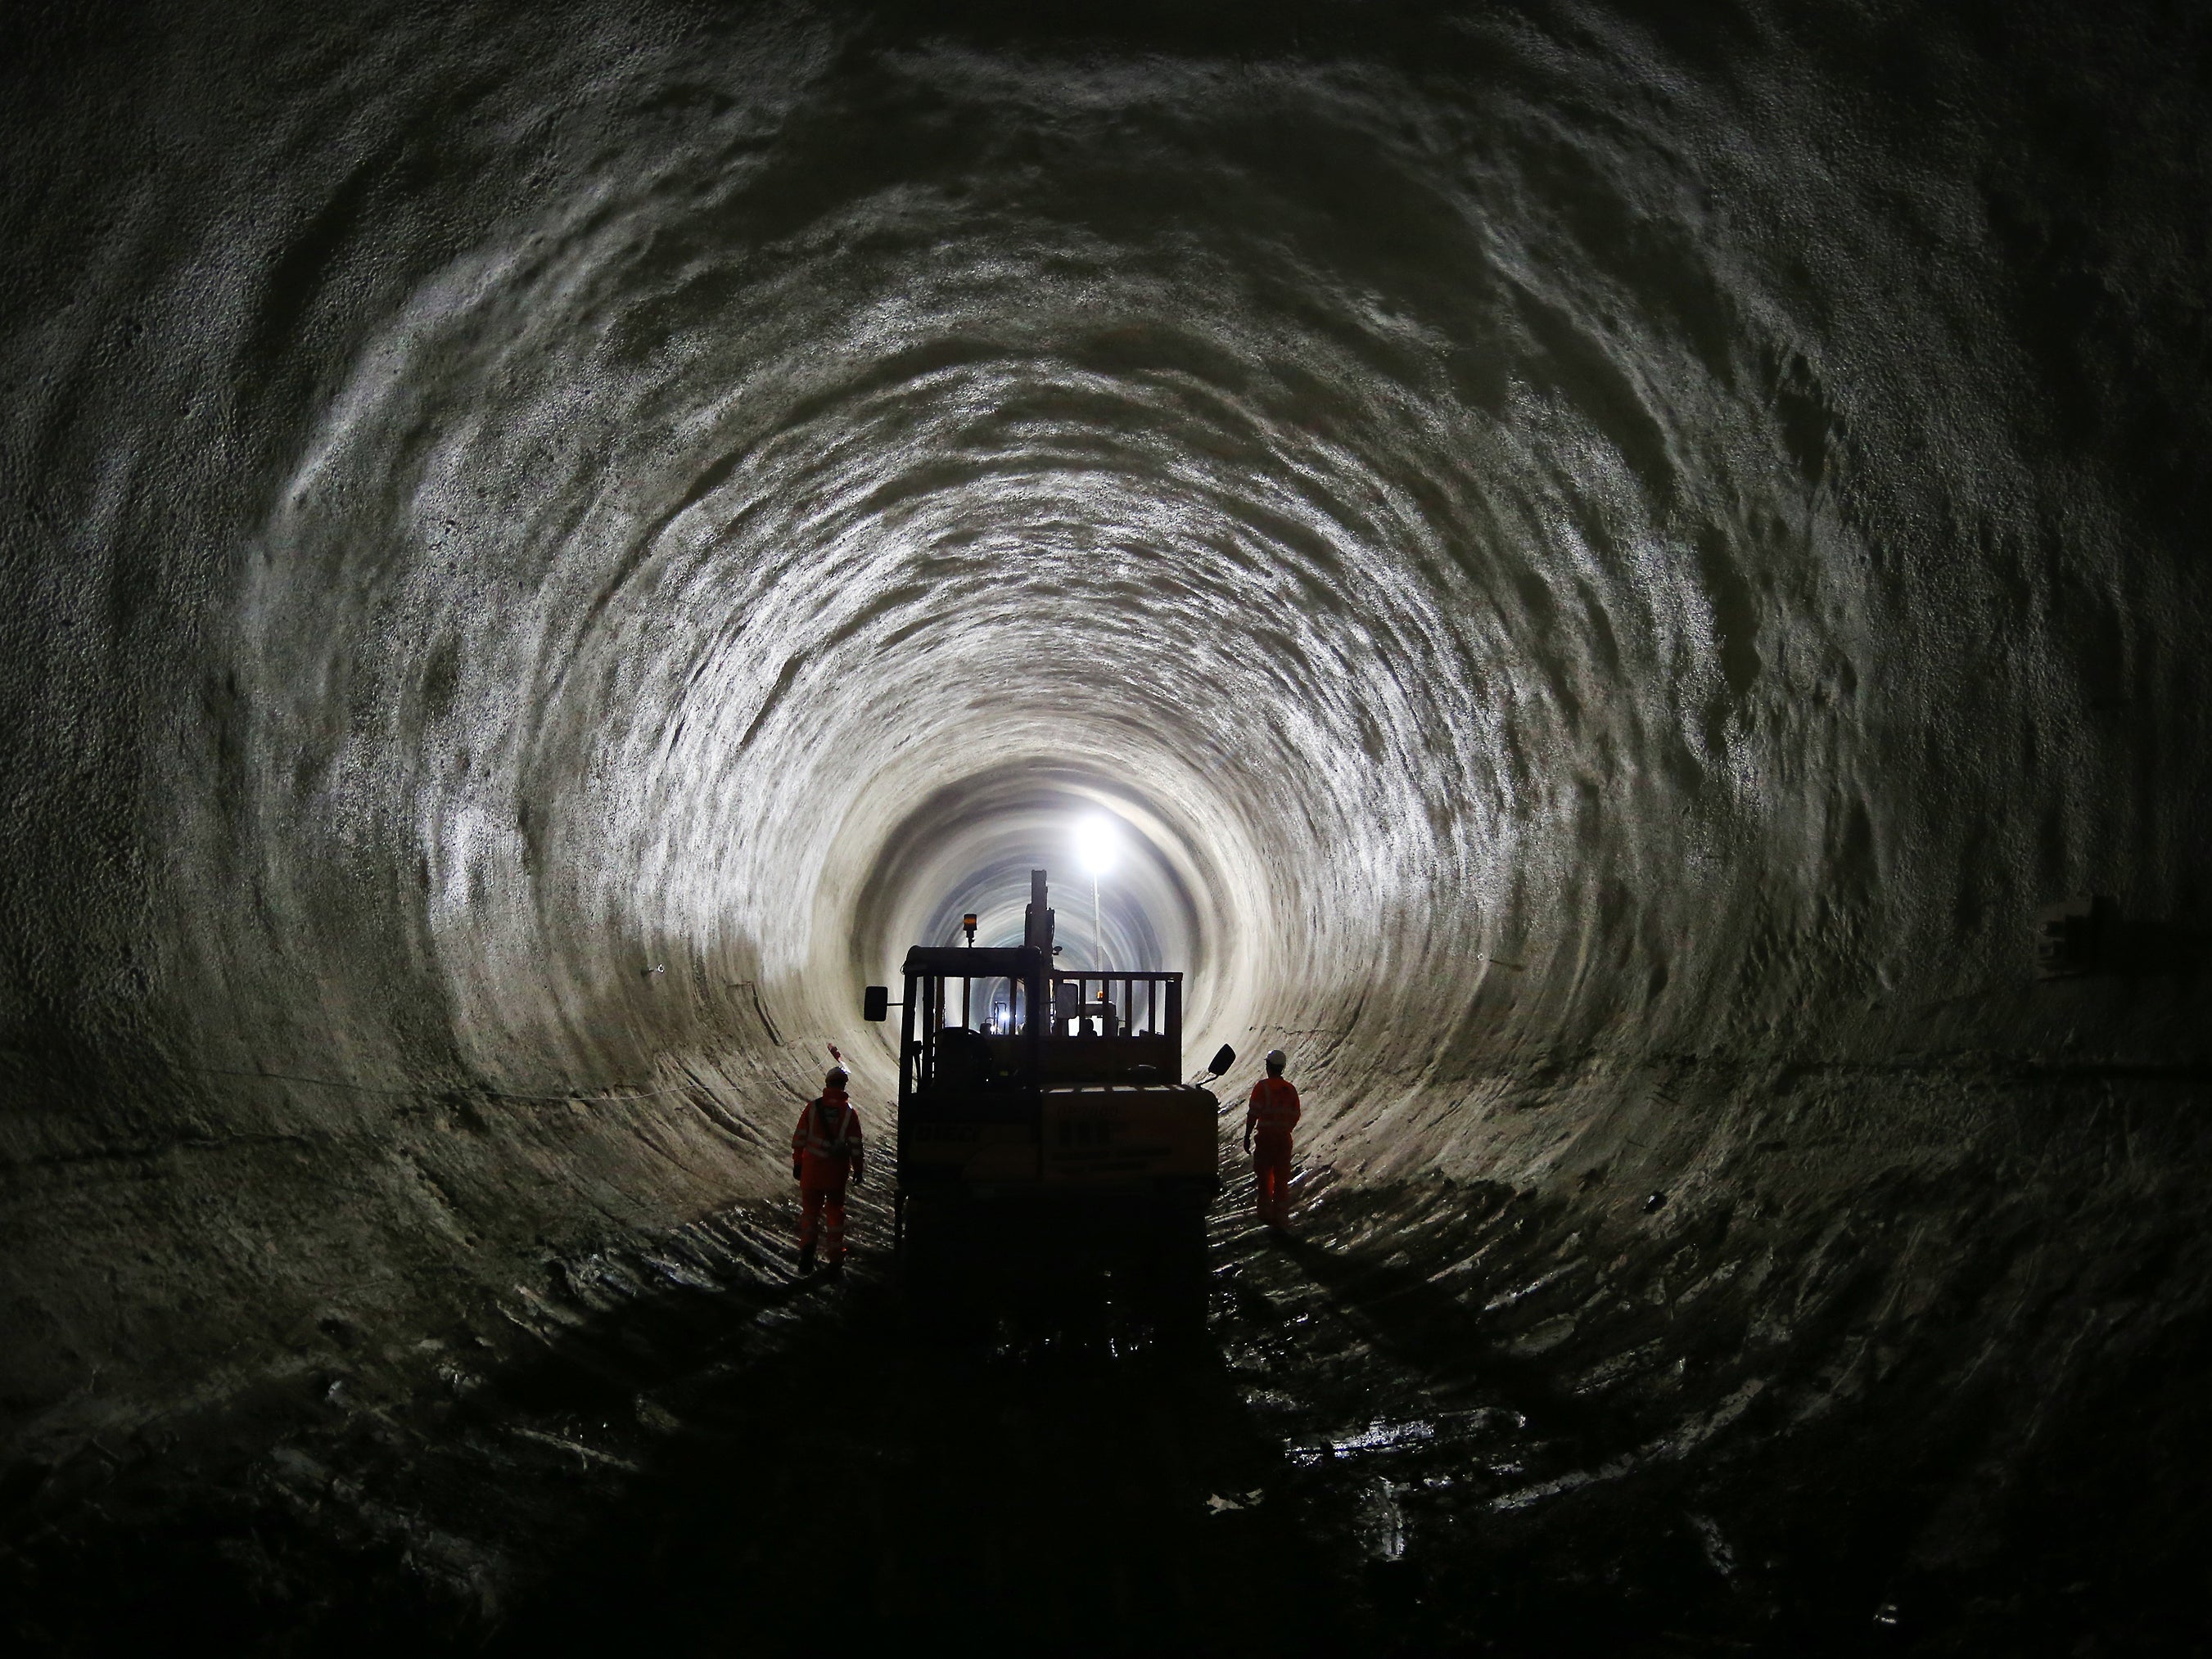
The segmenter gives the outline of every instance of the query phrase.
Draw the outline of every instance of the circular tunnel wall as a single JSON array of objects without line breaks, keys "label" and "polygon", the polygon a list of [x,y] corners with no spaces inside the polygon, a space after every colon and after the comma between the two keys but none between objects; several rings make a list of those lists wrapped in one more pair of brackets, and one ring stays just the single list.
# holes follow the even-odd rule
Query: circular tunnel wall
[{"label": "circular tunnel wall", "polygon": [[[8,1401],[33,1438],[258,1375],[295,1322],[335,1304],[401,1330],[551,1252],[775,1192],[786,1118],[839,1042],[874,1101],[890,1072],[857,1017],[858,989],[978,910],[985,944],[1017,928],[1030,866],[1054,867],[1064,940],[1091,939],[1068,828],[1104,812],[1127,843],[1100,902],[1111,949],[1193,974],[1193,1049],[1288,1048],[1313,1155],[1355,1183],[1442,1175],[1630,1206],[1656,1188],[1810,1216],[1902,1159],[1934,1170],[2042,1136],[1966,1084],[1996,1067],[2199,1066],[2203,998],[2190,974],[2206,854],[2202,451],[2203,105],[2159,30],[2049,7],[1905,19],[1881,8],[1225,12],[1191,23],[1079,11],[1053,25],[826,7],[741,15],[577,6],[528,23],[489,7],[359,12],[346,21],[224,8],[43,25],[10,100],[7,259],[8,836]],[[2039,983],[2037,908],[2094,890],[2138,924],[2136,972]],[[1802,1157],[1744,1161],[1793,1112],[1819,1119]]]}]

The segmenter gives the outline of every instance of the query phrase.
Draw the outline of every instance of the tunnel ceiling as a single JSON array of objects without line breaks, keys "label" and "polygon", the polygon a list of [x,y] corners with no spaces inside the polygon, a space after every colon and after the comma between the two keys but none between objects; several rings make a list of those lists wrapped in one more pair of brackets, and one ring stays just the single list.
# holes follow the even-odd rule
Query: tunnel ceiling
[{"label": "tunnel ceiling", "polygon": [[[566,1096],[646,1098],[695,1061],[777,1121],[828,1042],[857,1043],[856,988],[966,907],[1011,916],[1031,860],[1063,862],[1062,915],[1083,902],[1056,814],[1109,811],[1131,836],[1116,937],[1193,968],[1201,1034],[1324,1054],[1319,1133],[1347,1158],[1419,1121],[1425,1159],[1492,1156],[1481,1080],[1526,1064],[2040,1052],[2061,1039],[2122,1057],[2196,1052],[2194,992],[2087,988],[2057,1018],[2030,985],[2035,908],[2091,890],[2177,923],[2204,902],[2204,121],[2192,70],[2158,22],[2051,7],[1344,7],[1023,15],[791,7],[198,9],[44,17],[15,76],[4,214],[7,787],[9,1151],[20,1167],[307,1136],[295,1173],[179,1173],[132,1224],[183,1236],[204,1180],[243,1240],[211,1306],[248,1297],[261,1240],[307,1232],[332,1180],[405,1235],[415,1189],[368,1181],[419,1100],[463,1101],[475,1151],[408,1155],[485,1197],[561,1175],[625,1222],[684,1211],[774,1163],[717,1127],[677,1176]],[[103,1334],[53,1239],[109,1200],[24,1175],[16,1305],[39,1335],[24,1399],[62,1399]],[[516,1236],[559,1236],[562,1199],[543,1196]]]}]

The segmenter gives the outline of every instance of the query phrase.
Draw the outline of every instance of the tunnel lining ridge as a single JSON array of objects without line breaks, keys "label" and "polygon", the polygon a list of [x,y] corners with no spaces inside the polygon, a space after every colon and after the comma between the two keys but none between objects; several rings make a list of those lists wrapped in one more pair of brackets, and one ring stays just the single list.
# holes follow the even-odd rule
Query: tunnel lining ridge
[{"label": "tunnel lining ridge", "polygon": [[[1026,775],[1145,814],[1156,854],[1128,894],[1242,1056],[1292,1049],[1324,1229],[1541,1214],[1503,1259],[1582,1283],[1559,1239],[1605,1237],[1644,1267],[1686,1249],[1705,1277],[1887,1260],[1901,1216],[1936,1240],[1935,1266],[1881,1267],[1905,1327],[1834,1315],[1873,1401],[1893,1373],[1948,1379],[1946,1321],[2058,1370],[2060,1435],[2112,1383],[2002,1297],[2091,1326],[2112,1305],[2116,1377],[2205,1304],[2182,1194],[2205,1160],[2178,1103],[2203,1074],[2208,576],[2190,538],[2206,104],[2183,51],[2043,0],[1997,18],[1904,29],[1849,4],[1698,37],[1626,7],[1488,22],[1379,15],[1335,58],[1328,19],[1071,37],[1017,20],[927,24],[814,8],[717,23],[574,8],[536,29],[465,7],[443,21],[170,10],[121,46],[38,19],[0,126],[26,179],[6,214],[9,641],[0,678],[21,750],[3,792],[1,1217],[8,1230],[0,1443],[58,1468],[97,1437],[355,1363],[310,1329],[339,1312],[380,1343],[529,1320],[575,1264],[782,1194],[786,1120],[860,1028],[854,994],[981,871],[1053,855],[932,803],[944,790]],[[2036,978],[2038,910],[2094,892],[2125,917],[2096,974]],[[1597,1355],[1620,1324],[1543,1295],[1529,1307],[1582,1323],[1534,1357]],[[2000,1390],[1996,1438],[2043,1418]],[[2069,1241],[2051,1261],[2011,1249],[2039,1226]],[[888,1069],[857,1048],[872,1113]]]}]

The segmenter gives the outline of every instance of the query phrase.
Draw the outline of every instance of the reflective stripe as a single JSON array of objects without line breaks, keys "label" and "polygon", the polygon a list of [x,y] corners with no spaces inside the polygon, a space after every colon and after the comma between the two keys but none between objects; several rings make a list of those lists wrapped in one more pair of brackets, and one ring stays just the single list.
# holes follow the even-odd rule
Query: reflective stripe
[{"label": "reflective stripe", "polygon": [[1297,1122],[1300,1115],[1300,1103],[1295,1087],[1281,1078],[1265,1078],[1255,1085],[1249,1103],[1250,1116],[1255,1126],[1262,1129],[1288,1132]]},{"label": "reflective stripe", "polygon": [[[799,1131],[793,1135],[794,1149],[819,1158],[841,1158],[862,1156],[865,1151],[856,1111],[842,1097],[834,1107],[825,1097],[811,1103]],[[833,1111],[838,1114],[835,1134],[826,1129],[824,1119]]]},{"label": "reflective stripe", "polygon": [[[840,1109],[829,1106],[825,1099],[817,1099],[812,1105],[809,1117],[808,1151],[819,1157],[842,1155],[846,1149],[847,1124],[852,1115],[849,1105]],[[834,1136],[825,1133],[824,1121],[833,1111],[836,1113],[837,1127]]]}]

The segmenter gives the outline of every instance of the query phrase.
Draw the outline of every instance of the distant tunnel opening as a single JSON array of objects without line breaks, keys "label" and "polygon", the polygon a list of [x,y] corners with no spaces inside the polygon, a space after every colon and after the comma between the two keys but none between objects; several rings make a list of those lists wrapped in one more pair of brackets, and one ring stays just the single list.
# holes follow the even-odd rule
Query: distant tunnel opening
[{"label": "distant tunnel opening", "polygon": [[[1054,22],[822,5],[737,15],[579,4],[526,21],[488,7],[316,17],[229,7],[39,23],[10,80],[6,250],[6,832],[0,1383],[9,1528],[51,1540],[116,1480],[166,1515],[197,1500],[182,1444],[241,1447],[228,1492],[287,1490],[302,1457],[372,1495],[295,1525],[358,1543],[415,1475],[332,1451],[339,1427],[482,1407],[575,1331],[645,1301],[692,1276],[779,1285],[790,1120],[837,1046],[882,1132],[893,1060],[857,1016],[908,945],[1017,935],[1030,868],[1048,866],[1073,954],[1189,973],[1189,1053],[1291,1054],[1316,1254],[1264,1265],[1219,1210],[1212,1401],[1285,1468],[1340,1471],[1298,1501],[1479,1624],[1475,1575],[1564,1527],[1601,1578],[1619,1516],[1653,1514],[1714,1601],[1695,1618],[1741,1631],[1811,1605],[1783,1567],[1812,1535],[1790,1471],[1848,1486],[1853,1443],[1910,1472],[1847,1540],[1855,1632],[2149,1639],[2154,1566],[2203,1521],[2151,1448],[2199,1445],[2207,1264],[2198,1231],[2208,938],[2203,416],[2204,27],[2051,4],[1904,20],[1858,6],[1074,14]],[[1300,1310],[1364,1334],[1400,1391],[1497,1386],[1439,1418],[1394,1395],[1368,1425],[1267,1417],[1266,1368],[1336,1361],[1266,1334]],[[1588,1459],[1517,1483],[1453,1428],[1536,1403],[1577,1422]],[[485,1562],[419,1571],[476,1611],[537,1581],[523,1520],[478,1517]],[[612,1481],[635,1455],[548,1416],[514,1420]],[[1096,816],[1119,842],[1097,909],[1069,837]],[[2066,1505],[2144,1517],[2097,1545],[2061,1546]],[[2063,957],[2038,963],[2040,913],[2094,896]],[[2091,1424],[2123,1396],[2142,1426],[2103,1450]],[[1358,1579],[1349,1598],[1380,1619],[1398,1589]]]}]

